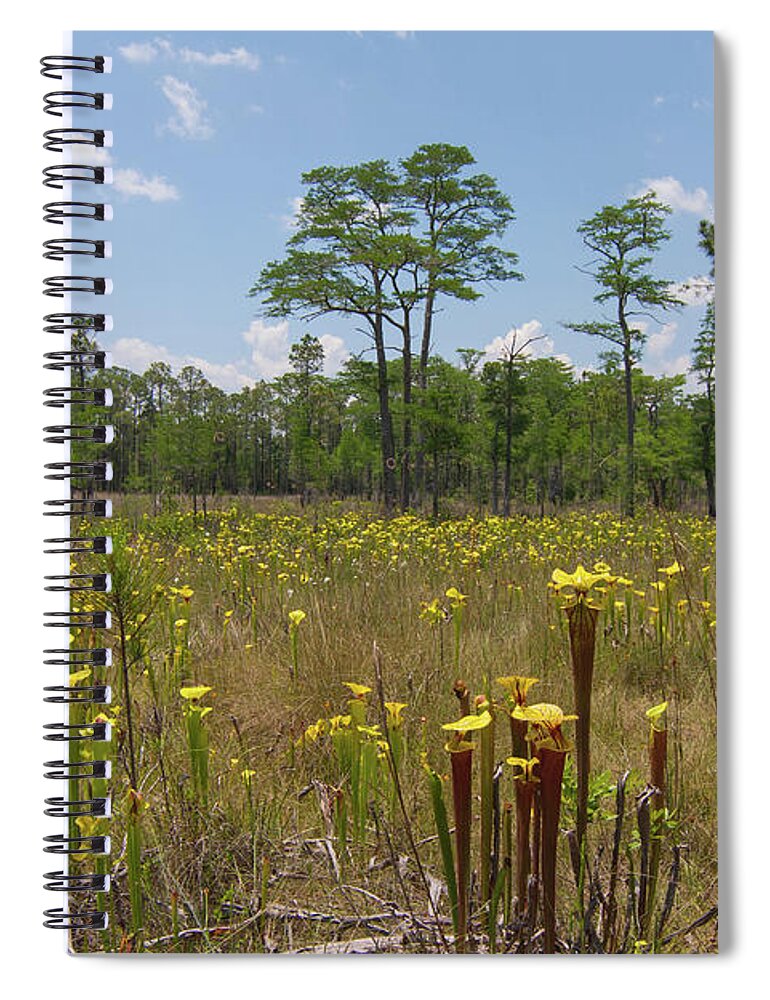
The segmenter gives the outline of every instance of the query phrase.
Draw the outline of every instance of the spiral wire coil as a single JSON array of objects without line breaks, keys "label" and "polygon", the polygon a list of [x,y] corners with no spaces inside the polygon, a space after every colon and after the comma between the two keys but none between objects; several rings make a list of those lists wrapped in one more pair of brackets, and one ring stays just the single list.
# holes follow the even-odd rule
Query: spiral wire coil
[{"label": "spiral wire coil", "polygon": [[[44,741],[61,745],[62,759],[45,761],[44,778],[64,783],[65,795],[46,797],[44,814],[65,824],[66,832],[44,837],[44,852],[62,857],[65,869],[45,873],[45,890],[64,894],[65,905],[44,910],[44,926],[72,931],[99,931],[108,927],[104,896],[109,890],[110,876],[102,871],[71,871],[70,857],[97,859],[109,855],[109,837],[95,834],[93,826],[77,820],[96,820],[110,816],[110,796],[104,793],[111,766],[100,754],[81,752],[86,745],[103,744],[110,740],[110,723],[98,715],[88,723],[70,714],[72,706],[97,706],[110,704],[111,687],[88,674],[111,665],[111,653],[98,638],[100,631],[110,628],[110,612],[91,609],[89,596],[110,592],[110,574],[83,570],[70,561],[69,571],[45,575],[45,592],[69,594],[69,610],[44,613],[44,626],[78,632],[77,642],[44,650],[43,665],[69,673],[69,682],[44,687],[44,702],[66,707],[67,720],[44,726]],[[106,313],[66,312],[45,315],[43,331],[67,337],[66,348],[44,354],[45,369],[80,375],[79,384],[56,385],[44,390],[44,406],[66,411],[68,422],[44,427],[44,442],[57,445],[107,444],[112,440],[112,429],[106,424],[79,421],[72,408],[108,408],[112,403],[110,390],[85,384],[85,373],[107,368],[107,355],[79,335],[95,336],[111,327]],[[106,555],[112,550],[109,536],[79,533],[78,520],[111,517],[111,502],[93,495],[96,488],[112,479],[111,463],[100,459],[84,461],[79,455],[45,464],[45,480],[69,482],[69,497],[46,500],[44,516],[68,517],[70,528],[66,534],[44,539],[44,552],[73,560],[80,556]],[[42,143],[49,153],[73,153],[74,160],[85,146],[100,149],[110,145],[111,135],[102,128],[69,127],[67,119],[72,110],[97,114],[111,109],[111,95],[90,89],[55,90],[44,95],[43,112],[60,119],[63,127],[45,130]],[[111,218],[111,207],[102,202],[73,200],[72,185],[92,184],[95,191],[112,179],[109,170],[102,166],[63,162],[44,168],[42,184],[72,199],[45,203],[43,219],[54,226],[102,224]],[[44,241],[42,257],[54,261],[107,260],[111,245],[98,234],[78,236],[68,234]],[[110,294],[111,282],[104,277],[71,273],[44,278],[43,295],[58,298]],[[41,75],[56,80],[83,73],[100,75],[110,71],[110,61],[104,57],[69,56],[46,56],[41,61]],[[86,607],[78,609],[78,600],[85,598]]]}]

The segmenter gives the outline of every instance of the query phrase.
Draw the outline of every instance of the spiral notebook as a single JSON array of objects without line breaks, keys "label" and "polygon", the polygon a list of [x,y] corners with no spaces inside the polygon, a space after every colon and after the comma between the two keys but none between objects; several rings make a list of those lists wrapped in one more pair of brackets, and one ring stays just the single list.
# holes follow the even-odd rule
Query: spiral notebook
[{"label": "spiral notebook", "polygon": [[71,54],[45,56],[45,219],[51,226],[45,319],[51,525],[46,700],[63,713],[48,725],[46,777],[60,786],[46,801],[45,851],[62,866],[44,877],[55,900],[44,920],[67,933],[73,953],[697,953],[717,951],[713,37],[707,32],[75,32]]}]

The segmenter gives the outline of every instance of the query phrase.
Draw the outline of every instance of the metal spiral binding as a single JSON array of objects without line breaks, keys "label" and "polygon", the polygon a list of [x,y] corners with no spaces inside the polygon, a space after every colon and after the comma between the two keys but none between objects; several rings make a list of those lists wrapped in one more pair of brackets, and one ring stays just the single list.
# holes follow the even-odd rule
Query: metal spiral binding
[{"label": "metal spiral binding", "polygon": [[43,428],[44,433],[48,435],[43,439],[45,443],[54,443],[59,444],[71,441],[85,443],[107,444],[112,429],[110,426],[85,424],[64,424],[62,425],[50,425]]},{"label": "metal spiral binding", "polygon": [[[67,823],[67,832],[45,837],[44,852],[65,857],[109,855],[109,836],[76,836],[76,821],[83,817],[100,818],[110,816],[110,800],[102,783],[110,777],[110,762],[94,759],[81,761],[74,748],[81,744],[110,740],[109,723],[97,715],[92,722],[72,721],[50,723],[44,727],[44,740],[66,747],[60,760],[45,761],[44,778],[65,783],[67,795],[46,797],[44,814]],[[70,482],[70,497],[44,501],[44,516],[67,517],[72,526],[67,534],[44,539],[45,553],[73,557],[109,554],[112,545],[107,535],[82,535],[72,529],[75,518],[105,518],[111,516],[111,502],[93,495],[94,488],[111,480],[112,471],[109,461],[56,460],[45,464],[45,479]],[[73,871],[66,869],[45,873],[45,890],[66,895],[66,906],[44,910],[44,926],[71,931],[98,931],[108,926],[103,894],[109,890],[110,876],[96,871]],[[112,406],[110,390],[86,385],[82,383],[45,389],[43,405],[59,409],[68,408],[69,422],[44,427],[44,442],[59,445],[67,443],[105,444],[112,440],[112,428],[103,423],[93,423],[92,409]],[[49,91],[43,98],[43,112],[62,119],[65,126],[43,132],[44,149],[59,154],[85,146],[101,149],[111,144],[111,134],[102,129],[69,127],[65,117],[74,109],[90,112],[109,110],[112,98],[100,91],[74,90]],[[43,651],[43,665],[67,672],[110,667],[110,649],[89,639],[80,646],[65,645]],[[45,592],[67,593],[75,604],[79,597],[110,591],[109,573],[82,571],[71,565],[68,572],[45,575]],[[95,677],[86,687],[69,682],[44,687],[44,702],[68,707],[108,705],[111,699],[110,686]],[[44,242],[43,257],[55,261],[92,259],[105,260],[111,255],[108,241],[69,234]],[[76,342],[44,355],[44,368],[57,372],[101,370],[107,366],[106,353],[86,343],[81,350]],[[42,185],[59,191],[77,182],[102,186],[111,180],[111,172],[103,166],[64,162],[44,168]],[[72,225],[74,219],[100,223],[111,219],[111,208],[103,202],[64,200],[43,205],[44,221],[57,226]],[[80,334],[97,335],[111,327],[105,313],[65,312],[45,315],[43,332],[73,338]],[[68,274],[44,278],[43,295],[62,298],[77,294],[106,295],[111,291],[111,281],[101,276]],[[108,611],[81,610],[71,605],[67,611],[45,612],[44,627],[84,631],[94,636],[111,625]],[[102,74],[110,71],[110,60],[101,56],[47,56],[41,59],[41,75],[58,80],[79,72]],[[84,423],[71,413],[72,407],[86,407]],[[79,785],[92,780],[100,781],[102,786]],[[72,495],[76,487],[83,495]]]},{"label": "metal spiral binding", "polygon": [[74,275],[66,275],[64,276],[54,276],[44,279],[45,288],[43,294],[56,297],[62,297],[67,294],[78,292],[99,295],[107,294],[108,287],[108,279],[101,277]]},{"label": "metal spiral binding", "polygon": [[104,259],[108,251],[108,245],[106,241],[100,240],[64,238],[48,240],[42,245],[46,248],[43,258],[61,261],[67,256],[89,256],[99,259]]},{"label": "metal spiral binding", "polygon": [[109,853],[109,838],[105,836],[86,836],[69,838],[61,835],[44,836],[44,844],[50,845],[43,848],[45,853],[60,854],[104,854]]},{"label": "metal spiral binding", "polygon": [[[108,704],[111,698],[111,690],[109,685],[97,685],[77,687],[59,685],[57,686],[47,686],[43,689],[46,695],[43,702],[57,704]],[[45,773],[44,777],[54,779],[65,776],[73,776],[73,769],[82,768],[91,768],[91,770],[83,771],[81,776],[92,777],[107,777],[109,770],[109,762],[103,761],[95,761],[68,763],[59,761],[45,763],[44,767],[58,767],[58,771]],[[66,774],[61,769],[66,769]]]},{"label": "metal spiral binding", "polygon": [[66,182],[90,183],[101,185],[105,183],[107,174],[105,167],[96,165],[72,164],[58,164],[46,167],[43,171],[43,184],[48,187],[61,190]]},{"label": "metal spiral binding", "polygon": [[102,56],[89,57],[69,55],[44,56],[40,61],[42,66],[41,75],[49,78],[62,80],[61,72],[76,71],[86,71],[101,74],[109,71],[109,60]]},{"label": "metal spiral binding", "polygon": [[93,221],[105,221],[107,205],[100,203],[63,201],[48,203],[43,206],[44,212],[44,221],[56,224],[63,224],[65,219],[72,218],[81,218]]},{"label": "metal spiral binding", "polygon": [[110,462],[57,462],[45,464],[44,469],[52,471],[46,473],[45,480],[79,480],[84,479],[106,482],[112,479],[112,467]]},{"label": "metal spiral binding", "polygon": [[106,352],[102,351],[62,351],[48,352],[44,354],[44,369],[59,371],[64,371],[68,368],[74,367],[100,369],[107,367]]},{"label": "metal spiral binding", "polygon": [[106,104],[105,100],[106,94],[99,92],[89,92],[68,91],[64,92],[50,92],[44,96],[44,112],[62,118],[62,108],[80,108],[96,110],[104,110]]},{"label": "metal spiral binding", "polygon": [[44,391],[44,406],[59,408],[71,404],[79,404],[106,407],[111,406],[111,390],[104,388],[94,388],[71,386],[50,388]]},{"label": "metal spiral binding", "polygon": [[44,580],[53,582],[44,587],[45,591],[54,592],[64,592],[75,593],[87,591],[96,592],[107,592],[109,588],[109,574],[59,574],[55,575],[45,575]]},{"label": "metal spiral binding", "polygon": [[63,500],[44,501],[44,508],[57,508],[53,510],[44,510],[44,516],[67,516],[82,515],[92,517],[101,517],[105,518],[111,516],[111,506],[110,501],[99,499],[61,499]]},{"label": "metal spiral binding", "polygon": [[43,544],[50,545],[64,546],[66,547],[48,548],[44,549],[44,554],[71,554],[86,553],[102,555],[108,555],[111,550],[111,542],[107,536],[94,536],[90,537],[78,536],[63,536],[65,537],[46,538]]},{"label": "metal spiral binding", "polygon": [[43,661],[44,665],[64,666],[70,669],[86,666],[92,667],[97,666],[102,667],[111,665],[111,651],[106,648],[75,648],[70,647],[66,648],[54,648],[44,650],[44,656],[49,657]]},{"label": "metal spiral binding", "polygon": [[44,618],[58,619],[58,621],[44,621],[44,627],[82,628],[106,629],[110,627],[109,612],[66,611],[68,612],[44,612]]},{"label": "metal spiral binding", "polygon": [[43,320],[47,324],[43,329],[45,333],[64,334],[85,330],[92,333],[99,333],[108,330],[108,317],[100,312],[96,314],[79,312],[77,313],[59,313],[46,315]]},{"label": "metal spiral binding", "polygon": [[43,134],[45,141],[43,145],[44,149],[53,152],[62,153],[66,146],[92,146],[96,148],[103,148],[108,142],[108,133],[103,130],[68,128],[48,130]]}]

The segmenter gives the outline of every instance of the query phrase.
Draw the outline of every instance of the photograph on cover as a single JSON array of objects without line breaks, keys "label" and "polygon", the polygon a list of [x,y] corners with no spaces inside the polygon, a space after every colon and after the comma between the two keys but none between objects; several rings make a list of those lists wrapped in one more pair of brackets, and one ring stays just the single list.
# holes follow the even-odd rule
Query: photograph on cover
[{"label": "photograph on cover", "polygon": [[111,241],[112,256],[91,265],[114,283],[110,297],[73,294],[72,310],[112,316],[112,325],[82,317],[71,334],[73,386],[111,391],[111,409],[85,394],[72,423],[111,423],[113,441],[72,443],[74,461],[109,461],[111,479],[73,482],[75,497],[112,501],[112,520],[73,519],[71,535],[110,534],[111,552],[74,556],[72,573],[109,572],[107,592],[73,594],[73,610],[110,612],[106,632],[73,629],[71,648],[110,647],[109,663],[71,658],[70,686],[110,685],[105,705],[71,704],[68,719],[87,739],[73,743],[70,800],[110,800],[110,815],[70,816],[68,836],[83,846],[70,871],[110,876],[109,889],[71,902],[107,918],[70,934],[73,951],[216,953],[700,953],[717,951],[715,324],[713,36],[707,32],[341,32],[75,32],[74,53],[111,57],[113,70],[88,89],[110,91],[113,105],[95,127],[92,110],[75,109],[74,127],[110,129],[112,145],[74,147],[70,162],[102,166],[110,185],[74,184],[74,198],[111,204],[111,221],[75,220],[74,236]]}]

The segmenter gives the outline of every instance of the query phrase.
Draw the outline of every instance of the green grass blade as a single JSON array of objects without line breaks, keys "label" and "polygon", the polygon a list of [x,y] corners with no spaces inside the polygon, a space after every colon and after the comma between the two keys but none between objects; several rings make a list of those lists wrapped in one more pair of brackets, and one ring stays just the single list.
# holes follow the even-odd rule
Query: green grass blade
[{"label": "green grass blade", "polygon": [[457,934],[458,903],[457,888],[452,844],[443,795],[443,786],[439,776],[434,770],[427,770],[428,775],[432,805],[441,854],[451,911],[454,930]]}]

